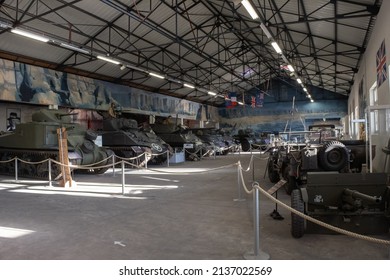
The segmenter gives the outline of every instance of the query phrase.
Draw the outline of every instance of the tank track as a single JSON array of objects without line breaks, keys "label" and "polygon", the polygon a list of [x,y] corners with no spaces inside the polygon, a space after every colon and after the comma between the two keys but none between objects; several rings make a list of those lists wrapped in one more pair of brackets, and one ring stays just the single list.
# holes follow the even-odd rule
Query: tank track
[{"label": "tank track", "polygon": [[[4,175],[15,176],[15,161],[11,161],[3,164],[3,161],[7,161],[12,159],[16,157],[19,159],[17,163],[18,167],[18,177],[35,178],[43,179],[47,180],[49,177],[49,168],[48,161],[41,163],[34,164],[26,163],[21,162],[24,161],[33,163],[43,161],[50,158],[58,161],[58,152],[49,150],[41,150],[37,151],[14,149],[8,149],[0,148],[0,174]],[[51,163],[51,177],[54,181],[59,175],[61,171],[59,165]]]}]

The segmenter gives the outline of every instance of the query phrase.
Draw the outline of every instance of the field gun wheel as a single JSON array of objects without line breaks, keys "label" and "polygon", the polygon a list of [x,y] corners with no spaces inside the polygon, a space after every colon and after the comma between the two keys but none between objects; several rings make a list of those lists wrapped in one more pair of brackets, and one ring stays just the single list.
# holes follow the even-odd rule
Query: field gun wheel
[{"label": "field gun wheel", "polygon": [[[305,229],[305,219],[293,213],[291,213],[291,233],[294,238],[300,238],[304,235]],[[300,189],[296,189],[292,191],[291,196],[291,207],[296,210],[302,213],[306,212],[305,211],[305,208]]]},{"label": "field gun wheel", "polygon": [[348,162],[348,151],[344,144],[338,141],[331,141],[324,145],[319,154],[320,163],[323,168],[328,171],[338,171],[342,169],[347,166]]}]

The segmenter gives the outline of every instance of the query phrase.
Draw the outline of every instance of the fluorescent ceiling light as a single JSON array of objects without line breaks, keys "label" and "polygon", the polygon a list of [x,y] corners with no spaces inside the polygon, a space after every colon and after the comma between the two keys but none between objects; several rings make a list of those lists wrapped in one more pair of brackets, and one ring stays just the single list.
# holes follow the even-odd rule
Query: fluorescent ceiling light
[{"label": "fluorescent ceiling light", "polygon": [[76,46],[64,43],[60,43],[60,47],[61,46],[65,48],[73,50],[79,52],[86,54],[90,54],[91,53],[87,50],[80,48]]},{"label": "fluorescent ceiling light", "polygon": [[149,75],[162,79],[165,79],[165,77],[161,75],[155,73],[149,72]]},{"label": "fluorescent ceiling light", "polygon": [[238,102],[239,105],[244,105],[244,103],[242,102]]},{"label": "fluorescent ceiling light", "polygon": [[111,63],[119,65],[120,63],[119,61],[103,56],[98,55],[97,58]]},{"label": "fluorescent ceiling light", "polygon": [[298,78],[297,81],[299,84],[302,84],[302,82],[300,78]]},{"label": "fluorescent ceiling light", "polygon": [[242,0],[241,2],[242,4],[250,15],[254,20],[259,18],[258,14],[256,12],[251,4],[248,0]]},{"label": "fluorescent ceiling light", "polygon": [[186,87],[194,89],[192,88],[195,88],[195,86],[188,84],[184,83],[183,85]]},{"label": "fluorescent ceiling light", "polygon": [[281,48],[280,48],[276,42],[272,42],[271,44],[272,46],[278,54],[281,54],[282,52]]},{"label": "fluorescent ceiling light", "polygon": [[39,35],[26,31],[19,29],[12,29],[11,32],[16,34],[20,35],[33,39],[43,42],[45,42],[45,43],[49,41],[49,38]]},{"label": "fluorescent ceiling light", "polygon": [[260,26],[263,31],[269,40],[270,38],[271,40],[272,36],[269,31],[267,27],[262,23],[261,22]]},{"label": "fluorescent ceiling light", "polygon": [[307,90],[304,86],[303,90],[306,92],[307,92]]},{"label": "fluorescent ceiling light", "polygon": [[215,96],[218,94],[210,91],[206,92],[210,95]]},{"label": "fluorescent ceiling light", "polygon": [[314,100],[312,99],[309,100],[312,102],[314,102]]},{"label": "fluorescent ceiling light", "polygon": [[290,72],[294,72],[295,71],[292,65],[288,64],[290,65],[287,65],[287,69],[288,68]]},{"label": "fluorescent ceiling light", "polygon": [[127,64],[128,65],[124,65],[128,68],[132,68],[131,69],[146,73],[147,73],[149,72],[145,70],[135,66]]}]

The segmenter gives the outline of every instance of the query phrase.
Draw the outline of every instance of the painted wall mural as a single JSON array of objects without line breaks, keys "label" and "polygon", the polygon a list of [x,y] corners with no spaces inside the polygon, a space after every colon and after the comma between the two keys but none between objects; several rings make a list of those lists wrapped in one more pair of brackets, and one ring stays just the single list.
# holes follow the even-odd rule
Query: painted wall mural
[{"label": "painted wall mural", "polygon": [[112,102],[120,104],[123,110],[127,112],[164,116],[172,115],[181,118],[203,120],[202,116],[207,112],[207,118],[214,121],[218,121],[218,110],[214,107],[193,102],[186,100],[146,91],[112,83],[53,70],[49,69],[6,60],[0,58],[0,99],[6,101],[23,102],[42,105],[54,105],[86,109],[101,110],[107,110]]},{"label": "painted wall mural", "polygon": [[[251,128],[254,132],[271,132],[296,131],[307,130],[309,125],[327,122],[337,125],[341,125],[340,119],[344,117],[347,113],[347,97],[343,97],[330,92],[313,87],[309,89],[315,101],[314,103],[309,102],[305,95],[299,91],[292,81],[281,81],[276,79],[271,82],[269,87],[266,92],[256,90],[242,97],[247,105],[243,106],[227,107],[219,109],[221,127],[234,127],[237,129]],[[260,107],[255,99],[263,93]]]}]

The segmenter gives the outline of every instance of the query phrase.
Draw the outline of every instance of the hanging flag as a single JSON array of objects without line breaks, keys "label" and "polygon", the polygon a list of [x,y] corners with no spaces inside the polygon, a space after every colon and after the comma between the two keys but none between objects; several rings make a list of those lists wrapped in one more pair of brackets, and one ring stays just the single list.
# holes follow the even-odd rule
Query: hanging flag
[{"label": "hanging flag", "polygon": [[231,92],[230,95],[231,102],[232,106],[236,106],[237,104],[237,96],[236,92]]},{"label": "hanging flag", "polygon": [[236,92],[230,92],[227,97],[225,95],[225,102],[226,108],[232,108],[236,106],[237,104],[237,96]]},{"label": "hanging flag", "polygon": [[256,107],[256,97],[255,96],[251,96],[251,107],[254,108]]},{"label": "hanging flag", "polygon": [[228,94],[226,93],[224,96],[225,100],[225,104],[226,108],[230,108],[231,106],[231,101]]},{"label": "hanging flag", "polygon": [[263,107],[264,99],[264,93],[262,92],[257,94],[256,95],[256,106],[259,107]]},{"label": "hanging flag", "polygon": [[387,78],[386,61],[386,55],[385,42],[384,39],[378,51],[377,52],[376,57],[377,77],[378,88]]}]

